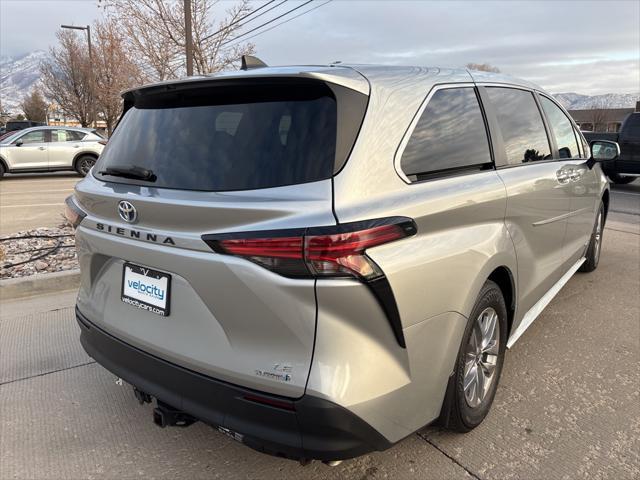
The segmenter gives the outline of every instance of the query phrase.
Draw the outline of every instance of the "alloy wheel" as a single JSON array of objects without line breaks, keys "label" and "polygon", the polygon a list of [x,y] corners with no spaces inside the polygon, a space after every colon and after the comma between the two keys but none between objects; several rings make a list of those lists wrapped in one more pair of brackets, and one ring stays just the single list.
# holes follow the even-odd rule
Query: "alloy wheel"
[{"label": "alloy wheel", "polygon": [[91,158],[82,158],[80,162],[80,169],[82,173],[82,174],[86,176],[95,163],[95,162],[96,161]]},{"label": "alloy wheel", "polygon": [[482,311],[475,321],[465,351],[463,388],[466,402],[472,409],[480,406],[485,399],[495,379],[499,352],[500,326],[497,312],[493,308],[489,307]]},{"label": "alloy wheel", "polygon": [[595,235],[595,246],[594,244],[595,252],[594,251],[595,258],[595,263],[597,263],[599,259],[601,247],[603,219],[602,211],[600,211],[597,221]]}]

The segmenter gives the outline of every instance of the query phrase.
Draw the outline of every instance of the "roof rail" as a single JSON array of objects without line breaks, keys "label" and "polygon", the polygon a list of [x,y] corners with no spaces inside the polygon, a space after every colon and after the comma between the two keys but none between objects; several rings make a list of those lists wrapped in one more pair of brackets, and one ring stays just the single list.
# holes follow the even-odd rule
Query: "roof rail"
[{"label": "roof rail", "polygon": [[251,69],[267,67],[268,65],[258,58],[254,56],[246,55],[241,56],[241,70],[247,70]]}]

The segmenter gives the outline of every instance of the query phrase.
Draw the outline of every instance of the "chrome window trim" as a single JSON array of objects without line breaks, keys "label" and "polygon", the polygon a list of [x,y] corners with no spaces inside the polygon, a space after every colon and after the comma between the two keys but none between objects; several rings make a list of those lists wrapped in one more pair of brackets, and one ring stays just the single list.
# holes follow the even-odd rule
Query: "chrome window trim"
[{"label": "chrome window trim", "polygon": [[[414,130],[429,102],[436,92],[446,89],[461,88],[468,88],[470,87],[475,89],[476,85],[474,82],[461,82],[457,83],[438,84],[433,86],[428,93],[414,116],[401,141],[396,151],[394,158],[394,168],[399,177],[406,183],[410,185],[422,182],[412,182],[402,170],[400,163],[401,163],[401,159],[408,142],[413,134]],[[490,139],[487,131],[487,140],[490,149]],[[483,108],[480,101],[478,98],[478,105],[481,110]]]}]

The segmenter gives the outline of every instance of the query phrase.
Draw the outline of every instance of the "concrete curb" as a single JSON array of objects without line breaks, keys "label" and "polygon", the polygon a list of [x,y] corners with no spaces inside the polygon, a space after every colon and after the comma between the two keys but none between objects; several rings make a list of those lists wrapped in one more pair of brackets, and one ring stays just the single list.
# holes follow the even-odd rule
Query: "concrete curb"
[{"label": "concrete curb", "polygon": [[52,273],[37,274],[24,277],[0,280],[0,301],[4,302],[12,300],[40,295],[60,292],[79,288],[80,278],[80,271],[77,269],[72,270]]}]

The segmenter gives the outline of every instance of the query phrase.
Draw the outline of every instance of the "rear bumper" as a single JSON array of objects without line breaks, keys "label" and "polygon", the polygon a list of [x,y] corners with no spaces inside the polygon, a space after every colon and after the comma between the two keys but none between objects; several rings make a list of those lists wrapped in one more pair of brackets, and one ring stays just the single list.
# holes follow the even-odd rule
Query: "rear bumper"
[{"label": "rear bumper", "polygon": [[[76,316],[81,329],[80,341],[85,351],[101,365],[119,377],[161,401],[187,413],[213,426],[225,428],[236,434],[235,439],[242,438],[242,443],[261,452],[293,459],[341,460],[358,456],[376,450],[385,450],[392,444],[372,427],[354,414],[330,401],[306,395],[295,400],[265,394],[229,384],[170,363],[142,351],[117,339],[95,325],[76,309]],[[253,394],[290,404],[292,410],[266,405],[244,398]]]}]

